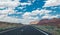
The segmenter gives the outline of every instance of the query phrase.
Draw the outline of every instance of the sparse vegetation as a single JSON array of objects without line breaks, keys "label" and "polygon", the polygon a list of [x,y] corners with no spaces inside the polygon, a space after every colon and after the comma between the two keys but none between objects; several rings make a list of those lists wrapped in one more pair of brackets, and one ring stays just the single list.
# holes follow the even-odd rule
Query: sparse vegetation
[{"label": "sparse vegetation", "polygon": [[60,28],[54,27],[55,26],[51,26],[39,25],[33,25],[36,27],[45,31],[47,31],[48,32],[53,34],[51,35],[60,35]]},{"label": "sparse vegetation", "polygon": [[23,25],[19,23],[20,24],[14,23],[10,23],[4,22],[0,22],[0,31],[1,31],[12,28],[19,27],[23,26]]},{"label": "sparse vegetation", "polygon": [[51,19],[44,19],[40,20],[37,24],[33,25],[34,26],[38,28],[48,32],[51,33],[53,34],[51,35],[60,35],[60,18],[53,18]]}]

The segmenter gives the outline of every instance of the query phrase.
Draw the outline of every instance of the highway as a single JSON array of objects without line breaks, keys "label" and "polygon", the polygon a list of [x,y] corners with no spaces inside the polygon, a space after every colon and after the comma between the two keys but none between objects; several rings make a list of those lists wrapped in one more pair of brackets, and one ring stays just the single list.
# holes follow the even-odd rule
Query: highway
[{"label": "highway", "polygon": [[20,28],[16,28],[4,31],[0,32],[0,35],[52,35],[50,34],[37,29],[32,26],[27,25],[25,26],[24,26]]}]

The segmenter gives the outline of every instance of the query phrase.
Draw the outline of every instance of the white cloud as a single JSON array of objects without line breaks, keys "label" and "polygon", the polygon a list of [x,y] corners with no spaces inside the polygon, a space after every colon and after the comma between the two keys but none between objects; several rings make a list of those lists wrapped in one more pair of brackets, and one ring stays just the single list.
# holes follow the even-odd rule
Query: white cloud
[{"label": "white cloud", "polygon": [[40,13],[42,11],[38,10],[33,10],[35,11],[32,11],[31,15],[36,15]]},{"label": "white cloud", "polygon": [[18,7],[18,9],[23,9],[25,7]]},{"label": "white cloud", "polygon": [[13,1],[11,0],[0,0],[2,2],[3,1],[7,2],[8,1]]},{"label": "white cloud", "polygon": [[1,14],[4,15],[2,14],[6,15],[10,13],[14,13],[14,10],[8,9],[4,10],[0,10],[0,14]]},{"label": "white cloud", "polygon": [[43,19],[47,19],[58,18],[58,15],[54,15],[46,14],[46,15],[41,18]]},{"label": "white cloud", "polygon": [[28,0],[28,2],[35,2],[37,0]]},{"label": "white cloud", "polygon": [[44,6],[44,7],[55,6],[60,5],[60,0],[47,0]]},{"label": "white cloud", "polygon": [[19,4],[23,6],[26,5],[31,5],[31,2],[28,3],[24,2],[25,3],[21,3]]},{"label": "white cloud", "polygon": [[38,16],[34,17],[33,17],[31,12],[27,12],[22,15],[23,17],[23,21],[22,22],[26,24],[28,24],[32,21],[38,20],[40,18]]},{"label": "white cloud", "polygon": [[37,16],[35,17],[32,16],[32,13],[28,12],[27,12],[22,15],[24,19],[31,19],[29,20],[33,19],[37,19],[38,17]]},{"label": "white cloud", "polygon": [[[13,22],[19,23],[21,19],[9,17],[8,14],[12,14],[15,13],[14,8],[19,5],[19,0],[13,0],[15,1],[9,0],[0,0],[0,4],[1,2],[0,7],[1,9],[5,8],[7,9],[1,10],[0,11],[0,21],[11,22],[12,22],[15,23]],[[19,14],[18,12],[17,14]],[[20,11],[20,13],[21,13],[21,12]]]},{"label": "white cloud", "polygon": [[26,2],[22,2],[24,3],[20,2],[20,5],[24,6],[27,5],[31,5],[33,3],[30,3],[36,1],[34,0],[29,0]]},{"label": "white cloud", "polygon": [[[1,4],[0,4],[0,7],[1,9],[6,8],[5,10],[0,10],[0,21],[5,21],[5,22],[13,22],[14,23],[15,22],[15,23],[20,23],[20,22],[24,24],[29,24],[29,22],[31,22],[31,21],[39,20],[39,17],[37,16],[39,14],[41,16],[41,15],[45,14],[45,16],[42,17],[43,20],[44,18],[53,18],[56,17],[57,19],[58,15],[55,16],[48,15],[50,12],[53,12],[51,10],[45,10],[45,9],[39,10],[38,9],[31,12],[26,12],[22,15],[22,19],[14,18],[13,17],[9,17],[7,16],[8,14],[22,14],[22,12],[18,12],[18,13],[14,11],[14,8],[19,5],[25,6],[25,5],[31,5],[31,2],[29,1],[27,3],[24,2],[24,3],[18,2],[19,0],[17,1],[17,0],[14,1],[10,1],[10,0],[0,0],[0,2]],[[47,3],[48,1],[46,2],[45,7],[47,5],[48,6],[48,4]],[[24,7],[20,7],[20,9],[23,9]],[[36,17],[33,17],[33,16],[36,16]],[[50,4],[51,1],[49,3]],[[33,1],[34,2],[35,0]],[[54,4],[52,5],[53,6]],[[55,1],[54,1],[55,2]],[[53,3],[53,2],[52,2]],[[49,5],[50,6],[50,5]]]},{"label": "white cloud", "polygon": [[[0,21],[7,22],[16,23],[20,23],[20,21],[21,19],[10,17],[6,15],[15,13],[14,10],[8,9],[10,10],[0,10]],[[19,14],[18,12],[17,14]]]},{"label": "white cloud", "polygon": [[49,10],[42,9],[40,13],[40,15],[47,14],[53,11]]},{"label": "white cloud", "polygon": [[14,8],[20,4],[19,1],[20,0],[13,0],[15,1],[9,0],[0,0],[0,4],[1,2],[0,7],[1,9],[6,8],[5,10],[0,10],[0,14],[3,14],[14,13]]},{"label": "white cloud", "polygon": [[19,0],[13,0],[15,1],[9,0],[0,0],[1,5],[0,3],[0,9],[2,9],[7,8],[4,10],[0,10],[0,14],[3,15],[7,15],[9,13],[10,14],[14,13],[14,8],[19,5]]},{"label": "white cloud", "polygon": [[7,0],[0,0],[0,4],[1,2],[0,7],[3,7],[14,8],[19,5],[19,2],[17,0],[13,1]]},{"label": "white cloud", "polygon": [[6,22],[15,23],[21,23],[21,19],[14,18],[6,16],[2,18],[0,18],[0,21]]},{"label": "white cloud", "polygon": [[26,18],[30,17],[30,14],[32,13],[29,12],[24,13],[22,16],[24,17],[22,18]]},{"label": "white cloud", "polygon": [[34,21],[38,20],[38,17],[29,17],[27,18],[23,18],[22,21],[23,24],[28,24],[32,21]]},{"label": "white cloud", "polygon": [[[13,1],[9,0],[0,0],[0,4],[1,2],[0,7],[1,9],[6,8],[5,10],[0,10],[0,21],[10,22],[17,23],[21,23],[19,22],[23,23],[27,23],[27,20],[29,22],[32,17],[31,18],[29,17],[30,18],[27,17],[29,13],[26,12],[26,13],[22,16],[26,18],[23,19],[20,19],[7,16],[9,14],[16,14],[14,13],[19,14],[23,13],[22,12],[18,12],[18,13],[14,11],[14,8],[19,5],[31,5],[31,3],[30,2],[26,3],[22,3],[16,0]],[[29,18],[28,19],[28,20],[25,19]],[[23,8],[23,7],[22,6],[22,8]],[[29,24],[29,23],[28,22],[28,24]]]},{"label": "white cloud", "polygon": [[[32,21],[41,20],[38,18],[40,17],[36,15],[40,14],[40,16],[44,14],[47,14],[53,11],[43,9],[41,10],[37,10],[39,9],[35,10],[31,12],[26,12],[22,15],[23,19],[23,21],[22,22],[26,24],[28,24]],[[36,17],[33,17],[34,16]]]},{"label": "white cloud", "polygon": [[[31,3],[32,5],[31,0],[26,1],[28,2],[22,2],[24,3],[20,2],[20,5],[24,6],[27,5],[31,5]],[[32,0],[33,3],[35,0]]]},{"label": "white cloud", "polygon": [[34,15],[32,16],[39,14],[40,14],[40,16],[44,14],[47,14],[53,11],[49,10],[41,9],[43,10],[36,10],[32,11],[31,15]]}]

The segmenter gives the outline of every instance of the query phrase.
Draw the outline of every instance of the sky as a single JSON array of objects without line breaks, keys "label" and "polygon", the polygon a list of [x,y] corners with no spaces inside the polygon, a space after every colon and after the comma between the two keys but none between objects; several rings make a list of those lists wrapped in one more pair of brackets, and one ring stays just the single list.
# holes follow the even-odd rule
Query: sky
[{"label": "sky", "polygon": [[0,21],[6,22],[17,23],[28,24],[32,21],[38,21],[44,19],[49,19],[56,18],[60,18],[60,0],[0,0]]}]

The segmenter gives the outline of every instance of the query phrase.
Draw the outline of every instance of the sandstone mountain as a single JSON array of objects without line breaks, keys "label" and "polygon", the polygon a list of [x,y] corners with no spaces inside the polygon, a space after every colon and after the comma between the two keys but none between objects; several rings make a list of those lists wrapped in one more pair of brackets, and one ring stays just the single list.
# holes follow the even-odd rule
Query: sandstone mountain
[{"label": "sandstone mountain", "polygon": [[60,27],[60,18],[54,18],[52,19],[44,19],[40,20],[37,24],[40,25],[46,25],[55,26]]}]

